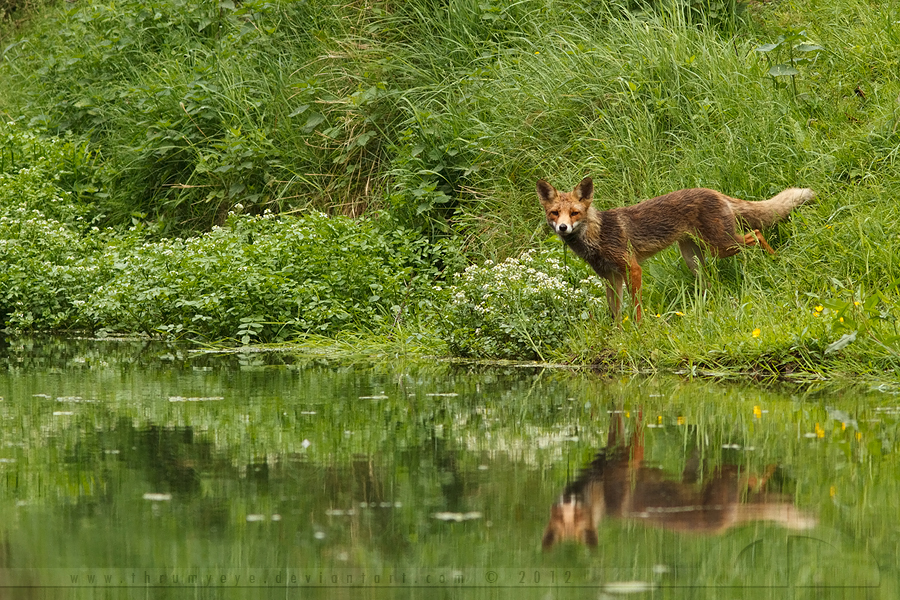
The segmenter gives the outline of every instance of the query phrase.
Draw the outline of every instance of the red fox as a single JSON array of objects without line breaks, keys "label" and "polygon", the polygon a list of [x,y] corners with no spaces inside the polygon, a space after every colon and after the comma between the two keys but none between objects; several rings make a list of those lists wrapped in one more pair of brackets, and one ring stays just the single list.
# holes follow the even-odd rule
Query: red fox
[{"label": "red fox", "polygon": [[[698,241],[708,248],[713,257],[733,256],[744,246],[761,245],[769,254],[775,254],[760,231],[788,215],[794,208],[815,197],[815,192],[806,188],[788,188],[767,201],[752,202],[729,197],[715,190],[698,188],[680,190],[629,206],[600,211],[592,206],[593,184],[591,177],[585,177],[570,193],[560,192],[544,180],[537,180],[537,193],[545,210],[548,223],[573,252],[585,260],[596,273],[607,280],[607,300],[614,317],[618,318],[622,308],[623,284],[627,285],[635,310],[635,320],[641,320],[641,262],[676,242],[689,269],[696,275],[704,260]],[[736,233],[738,221],[750,227],[753,232],[745,234]]]},{"label": "red fox", "polygon": [[661,469],[644,465],[643,428],[639,420],[628,445],[622,438],[623,422],[621,412],[614,412],[610,427],[607,446],[577,480],[567,486],[558,502],[552,506],[550,519],[543,536],[542,546],[545,551],[562,541],[571,540],[593,547],[598,545],[598,526],[603,519],[625,519],[675,531],[716,534],[745,523],[756,521],[771,521],[789,529],[802,530],[815,527],[817,519],[796,508],[787,495],[767,493],[764,488],[776,467],[771,465],[761,474],[741,473],[736,465],[723,465],[706,475],[702,487],[696,484],[700,471],[700,461],[696,453],[689,458],[680,482],[669,479]]}]

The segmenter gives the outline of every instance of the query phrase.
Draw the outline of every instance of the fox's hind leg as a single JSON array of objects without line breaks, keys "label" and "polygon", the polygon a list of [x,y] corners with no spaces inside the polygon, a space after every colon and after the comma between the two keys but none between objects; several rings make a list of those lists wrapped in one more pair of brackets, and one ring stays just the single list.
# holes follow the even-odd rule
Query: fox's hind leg
[{"label": "fox's hind leg", "polygon": [[685,238],[678,241],[679,248],[683,258],[688,268],[702,285],[709,289],[710,283],[704,272],[705,262],[701,247],[692,238]]},{"label": "fox's hind leg", "polygon": [[762,234],[760,230],[756,229],[742,236],[739,234],[735,235],[734,241],[731,245],[715,244],[711,244],[711,250],[714,255],[719,258],[732,256],[738,253],[743,248],[758,245],[770,254],[775,254],[775,252],[768,243]]},{"label": "fox's hind leg", "polygon": [[750,246],[758,244],[770,254],[775,254],[775,252],[767,242],[763,236],[760,230],[756,229],[744,236],[744,245]]}]

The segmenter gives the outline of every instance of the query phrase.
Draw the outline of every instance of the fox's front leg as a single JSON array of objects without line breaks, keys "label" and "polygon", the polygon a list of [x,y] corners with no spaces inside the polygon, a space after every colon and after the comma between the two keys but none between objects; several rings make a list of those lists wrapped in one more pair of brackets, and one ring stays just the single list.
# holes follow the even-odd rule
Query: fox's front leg
[{"label": "fox's front leg", "polygon": [[624,278],[621,274],[614,272],[607,277],[606,294],[608,305],[614,319],[618,322],[621,312],[623,297],[623,287],[625,282]]},{"label": "fox's front leg", "polygon": [[642,317],[642,311],[640,294],[642,282],[642,272],[637,260],[632,258],[627,264],[628,266],[621,272],[613,272],[608,278],[606,290],[609,307],[615,320],[620,321],[624,296],[623,287],[627,287],[635,309],[635,321],[639,322]]},{"label": "fox's front leg", "polygon": [[629,261],[627,272],[628,277],[627,279],[628,287],[635,310],[635,323],[640,322],[642,315],[641,297],[642,277],[642,270],[637,260],[632,256]]}]

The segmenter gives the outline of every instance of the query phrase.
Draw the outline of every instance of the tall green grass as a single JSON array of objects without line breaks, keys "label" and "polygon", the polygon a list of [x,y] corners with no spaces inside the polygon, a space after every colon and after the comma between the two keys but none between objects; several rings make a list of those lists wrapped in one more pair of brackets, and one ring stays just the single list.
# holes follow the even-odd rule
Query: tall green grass
[{"label": "tall green grass", "polygon": [[[890,81],[895,24],[863,3],[807,3],[781,15],[778,6],[748,11],[741,3],[664,1],[646,3],[525,1],[512,4],[467,0],[333,5],[309,2],[190,3],[179,0],[129,0],[108,4],[84,2],[37,21],[23,39],[7,48],[3,69],[13,116],[55,133],[70,131],[89,136],[114,166],[107,209],[113,221],[137,214],[199,228],[222,219],[233,204],[282,210],[312,206],[358,214],[370,207],[390,209],[437,232],[451,225],[495,241],[489,249],[510,252],[535,225],[529,187],[537,174],[569,182],[587,171],[595,175],[599,195],[612,205],[677,187],[705,184],[755,198],[802,179],[821,187],[825,180],[851,181],[866,176],[866,154],[892,158],[895,84]],[[753,49],[790,29],[823,46],[791,85],[766,77],[767,59]]]},{"label": "tall green grass", "polygon": [[[734,32],[748,29],[750,20],[736,21],[737,2],[671,2],[647,3],[525,1],[512,4],[467,0],[333,5],[310,2],[191,3],[180,0],[125,0],[112,3],[86,2],[58,7],[6,48],[2,70],[11,117],[52,133],[72,132],[89,137],[113,167],[102,209],[112,222],[140,218],[163,219],[173,227],[204,227],[221,220],[233,204],[286,211],[308,206],[357,214],[371,207],[386,208],[438,235],[452,225],[490,234],[498,222],[494,215],[519,216],[522,190],[534,175],[581,170],[607,171],[625,179],[624,192],[644,192],[646,176],[661,177],[672,170],[670,142],[686,126],[694,139],[717,120],[693,121],[696,111],[715,112],[716,95],[727,95],[748,76],[745,61],[733,56]],[[508,252],[534,220],[518,217],[512,239],[496,240]],[[646,152],[671,157],[661,165],[652,159],[633,160]],[[517,195],[516,206],[489,201],[496,196]],[[616,117],[617,124],[603,123],[604,115]]]},{"label": "tall green grass", "polygon": [[[230,211],[303,215],[314,209],[350,215],[379,214],[430,239],[457,236],[475,264],[552,244],[533,190],[538,176],[566,189],[588,174],[594,178],[597,206],[605,209],[692,185],[710,187],[747,200],[765,199],[789,185],[811,186],[819,197],[767,234],[778,252],[773,259],[753,250],[709,265],[709,290],[697,286],[673,249],[645,263],[645,321],[639,328],[591,319],[545,357],[630,369],[795,370],[842,368],[855,372],[875,372],[897,364],[897,291],[900,274],[896,258],[900,89],[900,3],[822,0],[762,4],[720,1],[525,0],[515,3],[475,0],[342,3],[279,1],[192,3],[181,0],[119,0],[109,3],[61,3],[15,33],[7,28],[0,77],[5,117],[37,131],[86,140],[97,174],[75,191],[96,224],[152,224],[156,233],[180,234],[224,223]],[[835,351],[833,344],[855,331],[858,337]]]}]

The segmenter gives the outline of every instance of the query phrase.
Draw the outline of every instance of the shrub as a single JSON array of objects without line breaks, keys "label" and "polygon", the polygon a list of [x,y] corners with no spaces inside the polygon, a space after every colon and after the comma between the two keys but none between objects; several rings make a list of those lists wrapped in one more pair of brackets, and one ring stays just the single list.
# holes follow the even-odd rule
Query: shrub
[{"label": "shrub", "polygon": [[103,173],[84,144],[68,139],[38,137],[14,124],[0,125],[0,320],[14,330],[102,329],[121,332],[166,333],[204,339],[236,338],[244,342],[281,340],[300,333],[332,335],[343,330],[389,331],[433,308],[431,286],[442,278],[444,267],[455,268],[459,254],[448,240],[434,244],[386,217],[355,220],[316,212],[302,217],[230,214],[224,227],[186,238],[154,239],[155,231],[138,221],[127,230],[100,229],[91,223],[91,214],[96,215],[95,195],[102,194],[94,180]]},{"label": "shrub", "polygon": [[580,323],[606,313],[604,285],[596,276],[584,278],[574,289],[567,281],[559,256],[560,250],[551,251],[527,251],[518,258],[510,258],[499,264],[489,260],[480,266],[472,265],[456,276],[455,284],[447,290],[440,290],[446,296],[447,308],[443,315],[443,332],[451,352],[457,356],[519,359],[528,358],[544,359],[549,349],[561,347],[574,328],[584,328]]},{"label": "shrub", "polygon": [[76,301],[96,284],[94,269],[85,264],[85,257],[92,255],[96,242],[82,236],[90,227],[88,216],[93,208],[89,193],[97,190],[92,181],[98,173],[93,164],[93,160],[83,144],[64,139],[43,139],[13,124],[0,125],[0,266],[0,320],[18,328],[65,328],[78,321],[79,310]]},{"label": "shrub", "polygon": [[225,227],[216,227],[208,233],[186,239],[176,238],[124,248],[110,246],[99,259],[100,264],[114,265],[113,277],[91,294],[85,311],[98,326],[123,331],[161,332],[210,339],[236,338],[244,342],[282,340],[299,333],[333,335],[343,330],[389,331],[429,303],[428,292],[439,272],[429,264],[440,251],[409,232],[386,229],[379,220],[359,220],[316,213],[300,218],[278,218],[270,213],[262,216],[231,216]]}]

